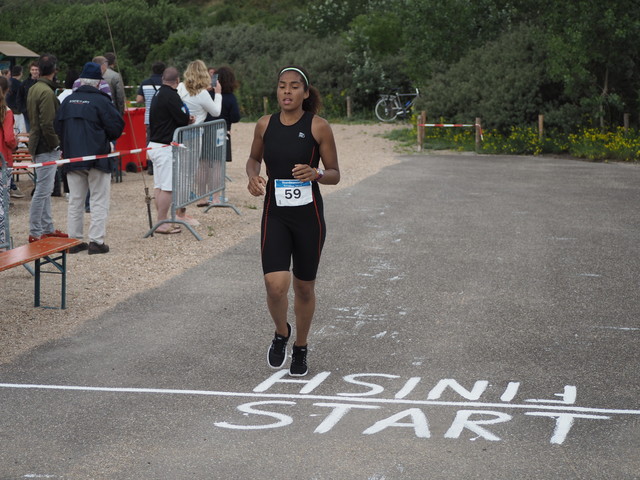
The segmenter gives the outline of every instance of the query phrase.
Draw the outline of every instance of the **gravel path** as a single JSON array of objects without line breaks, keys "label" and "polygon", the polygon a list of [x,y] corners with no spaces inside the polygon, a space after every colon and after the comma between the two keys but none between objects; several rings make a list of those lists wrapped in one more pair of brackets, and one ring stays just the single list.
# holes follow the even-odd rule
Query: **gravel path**
[{"label": "gravel path", "polygon": [[[122,183],[112,184],[111,203],[106,242],[111,250],[108,254],[87,256],[86,252],[68,256],[67,310],[33,308],[33,279],[24,268],[16,268],[0,273],[2,295],[0,301],[0,362],[5,363],[42,343],[69,335],[86,320],[94,318],[131,295],[151,288],[223,252],[229,247],[259,232],[262,198],[254,198],[247,192],[244,167],[253,134],[255,123],[240,123],[233,126],[233,162],[227,165],[227,175],[234,181],[226,183],[226,196],[243,213],[240,217],[229,208],[215,208],[207,213],[193,205],[187,211],[202,223],[196,229],[203,239],[200,243],[185,229],[179,235],[156,235],[148,239],[142,238],[149,228],[145,198],[145,185],[153,193],[153,179],[145,173],[126,173]],[[398,126],[385,124],[355,125],[335,124],[334,128],[342,177],[339,186],[322,186],[323,195],[329,195],[338,189],[348,187],[398,161],[394,153],[394,143],[379,136]],[[30,197],[12,200],[10,211],[11,233],[16,247],[27,242]],[[42,290],[42,305],[59,305],[59,278],[44,276]],[[63,197],[53,197],[53,209],[56,228],[66,231],[67,200]],[[23,178],[18,185],[26,193],[32,190],[30,182]],[[85,229],[85,235],[88,230],[88,214]]]}]

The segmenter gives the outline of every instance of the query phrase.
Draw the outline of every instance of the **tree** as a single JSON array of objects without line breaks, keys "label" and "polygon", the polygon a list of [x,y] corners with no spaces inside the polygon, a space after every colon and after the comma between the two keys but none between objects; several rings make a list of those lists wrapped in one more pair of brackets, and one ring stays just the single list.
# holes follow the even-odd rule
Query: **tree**
[{"label": "tree", "polygon": [[527,125],[536,120],[538,114],[544,112],[551,104],[546,102],[545,89],[549,88],[550,80],[546,73],[546,51],[544,45],[542,32],[536,27],[523,25],[508,32],[497,39],[471,51],[448,69],[432,77],[429,87],[425,92],[425,102],[429,118],[436,119],[443,117],[446,121],[465,123],[471,122],[477,117],[482,117],[484,127],[507,130],[513,126]]},{"label": "tree", "polygon": [[237,93],[245,116],[259,116],[263,111],[263,97],[269,98],[271,107],[275,106],[275,87],[279,68],[289,64],[300,64],[309,71],[311,83],[318,88],[324,98],[327,111],[331,114],[344,113],[343,97],[351,82],[350,69],[346,62],[346,51],[344,43],[339,37],[328,37],[321,39],[312,34],[295,31],[284,31],[268,28],[263,24],[239,24],[199,29],[191,29],[175,33],[163,44],[156,47],[149,52],[148,61],[163,59],[181,69],[190,61],[198,58],[212,66],[231,65],[241,85]]},{"label": "tree", "polygon": [[550,76],[564,85],[564,93],[576,104],[593,106],[591,113],[603,127],[606,119],[620,121],[621,113],[626,110],[638,108],[638,91],[640,87],[640,67],[637,61],[640,56],[640,10],[635,0],[600,1],[583,0],[572,2],[553,3],[554,8],[546,13],[543,20],[547,26],[550,56],[549,67]]},{"label": "tree", "polygon": [[73,67],[80,71],[83,64],[91,60],[94,56],[115,50],[118,56],[118,63],[125,81],[140,80],[145,73],[141,67],[146,57],[148,48],[155,44],[163,42],[172,31],[180,29],[188,22],[189,16],[187,10],[178,7],[167,0],[158,0],[152,7],[145,0],[118,0],[107,3],[69,4],[65,2],[47,4],[47,19],[43,21],[40,11],[42,6],[37,3],[25,2],[3,10],[1,24],[3,33],[39,53],[48,52],[55,54],[63,68]]},{"label": "tree", "polygon": [[471,49],[479,47],[486,42],[494,39],[512,27],[513,8],[508,0],[450,0],[445,2],[438,0],[406,0],[402,6],[403,32],[404,47],[402,51],[406,70],[414,82],[425,85],[432,74],[441,72],[457,61]]}]

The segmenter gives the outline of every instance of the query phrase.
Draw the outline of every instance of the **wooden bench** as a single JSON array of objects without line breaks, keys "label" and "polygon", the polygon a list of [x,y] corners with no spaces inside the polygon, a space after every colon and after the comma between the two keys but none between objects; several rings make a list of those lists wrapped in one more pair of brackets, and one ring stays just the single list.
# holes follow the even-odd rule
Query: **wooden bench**
[{"label": "wooden bench", "polygon": [[[35,270],[27,269],[34,275],[34,307],[40,307],[40,295],[41,273],[61,274],[61,309],[66,309],[66,255],[69,248],[82,243],[80,239],[70,238],[47,237],[31,243],[15,248],[0,253],[0,271],[6,270],[35,261]],[[56,270],[42,270],[40,266],[49,264],[52,265]]]}]

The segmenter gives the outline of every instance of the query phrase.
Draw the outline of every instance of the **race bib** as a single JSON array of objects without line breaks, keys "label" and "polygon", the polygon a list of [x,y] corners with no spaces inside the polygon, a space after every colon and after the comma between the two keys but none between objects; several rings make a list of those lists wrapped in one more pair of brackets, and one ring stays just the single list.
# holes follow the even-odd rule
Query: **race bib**
[{"label": "race bib", "polygon": [[302,182],[298,180],[288,179],[275,179],[275,193],[277,206],[288,207],[307,205],[313,201],[311,182]]}]

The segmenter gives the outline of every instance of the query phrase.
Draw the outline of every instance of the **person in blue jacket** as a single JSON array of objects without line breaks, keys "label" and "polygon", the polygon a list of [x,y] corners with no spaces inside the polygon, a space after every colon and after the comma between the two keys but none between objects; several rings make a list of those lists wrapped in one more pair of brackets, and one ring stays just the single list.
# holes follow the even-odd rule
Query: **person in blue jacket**
[{"label": "person in blue jacket", "polygon": [[[109,97],[98,89],[102,74],[100,65],[93,62],[87,62],[80,75],[81,86],[64,100],[56,114],[54,128],[60,139],[64,159],[70,159],[111,153],[113,144],[120,136],[124,128],[124,120]],[[79,245],[70,249],[69,253],[77,253],[87,249],[89,255],[107,253],[110,249],[105,242],[106,228],[110,199],[111,173],[113,169],[113,158],[104,157],[93,160],[73,161],[64,165],[69,187],[68,226],[68,235],[73,238],[84,239],[83,230],[86,194],[90,190],[91,218],[89,229],[89,243],[83,242]]]}]

